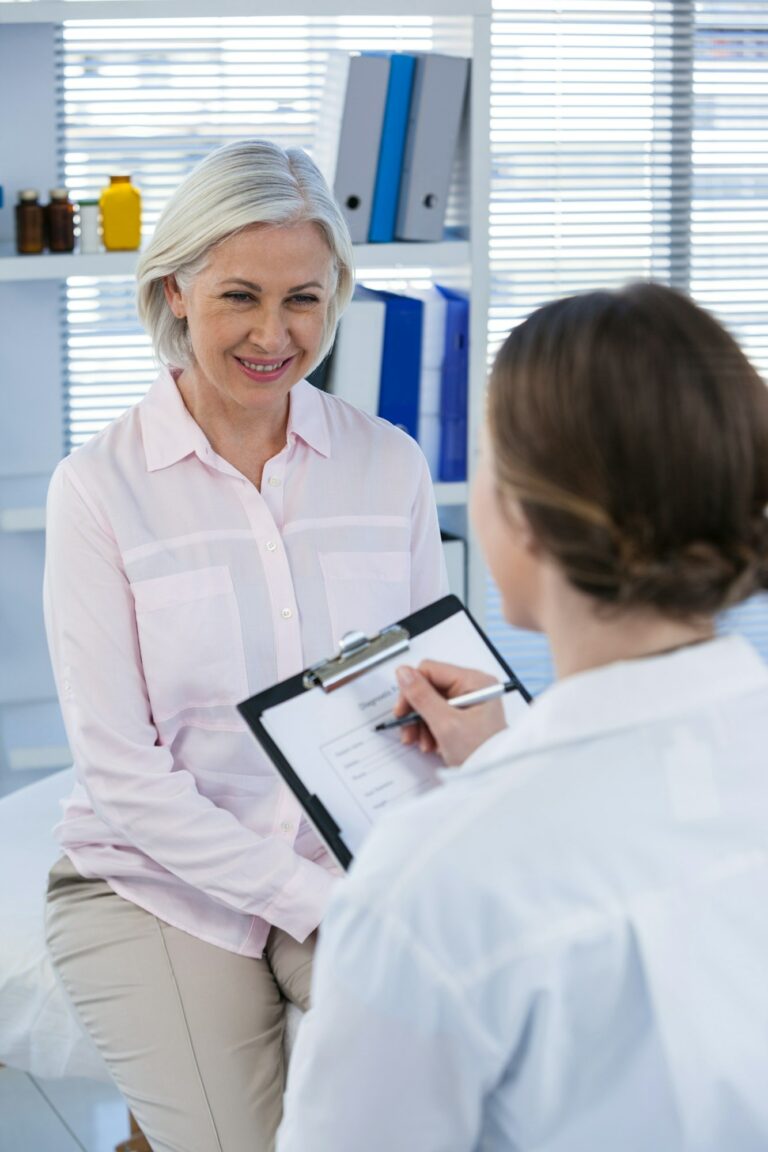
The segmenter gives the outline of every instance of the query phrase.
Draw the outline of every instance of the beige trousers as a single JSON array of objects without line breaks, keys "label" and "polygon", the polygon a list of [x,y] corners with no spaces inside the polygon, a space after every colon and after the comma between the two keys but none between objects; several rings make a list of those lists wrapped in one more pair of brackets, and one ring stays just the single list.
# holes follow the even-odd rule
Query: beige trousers
[{"label": "beige trousers", "polygon": [[65,856],[50,872],[47,909],[47,939],[55,968],[82,1022],[101,1053],[117,1085],[155,1152],[269,1152],[281,1117],[285,1074],[283,1048],[285,1000],[307,1009],[315,934],[301,945],[283,931],[272,928],[261,960],[236,955],[173,927],[116,894],[105,881],[83,879]]}]

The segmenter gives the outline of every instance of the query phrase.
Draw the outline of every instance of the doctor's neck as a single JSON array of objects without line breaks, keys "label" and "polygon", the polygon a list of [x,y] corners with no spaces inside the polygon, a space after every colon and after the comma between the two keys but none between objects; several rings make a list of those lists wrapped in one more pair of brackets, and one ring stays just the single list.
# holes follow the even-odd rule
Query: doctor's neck
[{"label": "doctor's neck", "polygon": [[620,610],[598,602],[575,588],[555,566],[550,566],[544,578],[538,615],[540,625],[549,638],[557,679],[619,661],[636,659],[671,652],[713,638],[715,631],[713,618],[708,616],[685,620],[670,618],[651,608]]}]

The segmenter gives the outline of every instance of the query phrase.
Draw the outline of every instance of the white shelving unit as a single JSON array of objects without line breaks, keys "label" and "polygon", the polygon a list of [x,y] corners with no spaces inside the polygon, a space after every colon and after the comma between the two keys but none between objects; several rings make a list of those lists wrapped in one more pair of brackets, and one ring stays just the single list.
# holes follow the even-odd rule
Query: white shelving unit
[{"label": "white shelving unit", "polygon": [[217,5],[210,0],[0,0],[0,23],[59,23],[64,20],[196,19],[200,18],[297,16],[302,17],[342,17],[381,16],[384,12],[389,17],[490,17],[491,7],[489,0],[281,0],[278,13],[270,0],[222,0]]},{"label": "white shelving unit", "polygon": [[[0,281],[57,280],[76,276],[105,278],[130,276],[134,274],[138,257],[137,252],[105,252],[90,254],[70,253],[29,255],[21,256],[16,254],[10,243],[0,243]],[[403,243],[360,245],[355,247],[356,269],[360,272],[383,269],[407,270],[411,274],[415,267],[426,270],[453,269],[467,266],[470,256],[470,243],[459,240],[447,240],[439,243],[429,244]]]},{"label": "white shelving unit", "polygon": [[[281,0],[278,12],[271,0],[121,0],[0,0],[0,104],[14,112],[0,122],[0,183],[4,184],[5,204],[0,211],[0,391],[5,419],[0,422],[0,650],[0,733],[0,768],[4,740],[7,768],[26,771],[46,767],[61,754],[60,740],[42,730],[33,747],[14,747],[9,730],[27,724],[52,693],[39,602],[47,480],[61,452],[62,365],[60,284],[70,276],[102,279],[133,276],[137,253],[16,255],[13,240],[13,199],[21,184],[46,189],[59,183],[56,169],[58,113],[53,85],[57,27],[66,21],[127,21],[210,20],[215,27],[222,19],[302,17],[329,21],[385,16],[392,29],[392,47],[397,47],[397,23],[420,18],[446,18],[469,32],[472,73],[467,167],[469,240],[452,238],[436,244],[361,245],[356,248],[357,274],[393,272],[393,278],[420,278],[436,271],[471,288],[469,444],[476,445],[485,389],[488,297],[488,211],[490,191],[490,50],[491,0]],[[444,527],[467,536],[468,483],[434,485]],[[485,574],[479,553],[469,540],[469,605],[481,622],[484,615]],[[30,639],[15,623],[38,613],[39,631]],[[470,451],[470,475],[474,468],[474,451]],[[18,662],[6,657],[15,650]]]}]

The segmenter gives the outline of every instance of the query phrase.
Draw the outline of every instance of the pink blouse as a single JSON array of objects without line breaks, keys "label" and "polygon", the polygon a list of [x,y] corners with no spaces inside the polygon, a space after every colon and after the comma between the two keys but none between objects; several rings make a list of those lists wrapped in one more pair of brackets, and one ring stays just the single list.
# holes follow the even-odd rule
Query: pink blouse
[{"label": "pink blouse", "polygon": [[370,633],[445,594],[447,587],[431,483],[424,458],[413,439],[301,381],[292,389],[287,444],[264,468],[261,492],[215,452],[185,407],[170,371],[162,371],[143,401],[59,464],[48,497],[45,614],[52,661],[78,780],[57,830],[60,844],[84,876],[105,878],[115,891],[166,921],[214,944],[245,955],[260,956],[271,924],[303,941],[321,920],[337,868],[239,717],[236,703],[334,652],[343,633],[354,628]]}]

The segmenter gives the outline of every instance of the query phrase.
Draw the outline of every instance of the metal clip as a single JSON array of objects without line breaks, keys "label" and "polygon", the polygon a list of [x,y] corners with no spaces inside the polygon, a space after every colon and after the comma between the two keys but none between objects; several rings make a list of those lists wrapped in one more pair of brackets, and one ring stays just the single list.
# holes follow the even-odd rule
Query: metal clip
[{"label": "metal clip", "polygon": [[398,625],[392,625],[371,639],[361,632],[348,632],[340,640],[338,655],[311,666],[304,674],[303,682],[306,689],[318,686],[329,692],[355,678],[380,663],[406,650],[409,646],[410,636],[406,629]]}]

